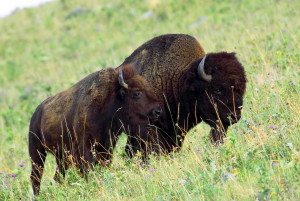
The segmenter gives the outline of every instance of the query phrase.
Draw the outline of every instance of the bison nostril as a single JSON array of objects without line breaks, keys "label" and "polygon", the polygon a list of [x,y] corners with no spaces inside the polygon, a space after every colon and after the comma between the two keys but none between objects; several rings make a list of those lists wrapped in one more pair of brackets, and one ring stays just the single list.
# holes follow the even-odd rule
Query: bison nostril
[{"label": "bison nostril", "polygon": [[230,114],[228,117],[232,123],[234,123],[238,122],[241,117],[241,115],[239,114],[234,115],[236,114]]},{"label": "bison nostril", "polygon": [[233,115],[236,120],[239,121],[241,117],[241,116],[240,112],[239,114]]},{"label": "bison nostril", "polygon": [[159,117],[162,111],[159,107],[158,109],[154,109],[153,112],[154,117],[157,118]]}]

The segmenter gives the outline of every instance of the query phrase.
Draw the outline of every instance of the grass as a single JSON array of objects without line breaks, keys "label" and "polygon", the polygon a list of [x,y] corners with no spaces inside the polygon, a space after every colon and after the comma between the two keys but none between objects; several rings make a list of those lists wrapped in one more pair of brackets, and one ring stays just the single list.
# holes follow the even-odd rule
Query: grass
[{"label": "grass", "polygon": [[187,137],[182,152],[158,158],[152,157],[146,167],[140,165],[137,157],[130,163],[123,156],[126,137],[122,137],[118,143],[110,169],[98,169],[90,173],[89,182],[85,182],[78,174],[76,170],[71,169],[62,185],[56,184],[53,180],[55,165],[54,157],[47,158],[40,196],[35,200],[258,200],[300,200],[300,119],[299,115],[300,107],[299,99],[300,89],[300,23],[299,0],[264,0],[184,1],[160,0],[138,1],[100,1],[60,0],[40,6],[19,11],[8,17],[0,20],[0,186],[0,200],[29,200],[32,196],[29,178],[30,166],[28,151],[28,132],[29,120],[37,105],[47,97],[67,88],[86,75],[101,68],[118,66],[132,51],[144,42],[158,35],[168,33],[185,33],[195,36],[207,52],[235,51],[245,67],[248,79],[243,116],[240,122],[230,128],[225,144],[219,147],[211,146],[208,136],[209,127],[203,123],[191,130]]}]

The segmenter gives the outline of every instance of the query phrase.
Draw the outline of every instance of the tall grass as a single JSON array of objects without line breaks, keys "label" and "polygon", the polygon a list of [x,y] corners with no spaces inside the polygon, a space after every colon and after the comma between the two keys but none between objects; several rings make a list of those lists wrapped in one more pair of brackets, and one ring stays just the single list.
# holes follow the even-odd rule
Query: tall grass
[{"label": "tall grass", "polygon": [[48,157],[41,187],[41,193],[37,200],[254,200],[300,200],[300,120],[299,116],[300,68],[300,19],[300,2],[295,0],[275,0],[175,1],[170,0],[162,1],[123,1],[119,0],[114,2],[90,0],[85,1],[75,0],[70,1],[60,0],[40,6],[19,11],[8,17],[0,20],[0,173],[0,200],[31,199],[31,185],[29,180],[30,164],[28,153],[28,126],[30,118],[37,105],[47,97],[67,88],[86,75],[101,68],[118,66],[136,47],[155,36],[167,33],[185,33],[195,36],[207,52],[235,51],[246,70],[248,83],[242,120],[230,128],[224,145],[217,147],[211,145],[209,138],[209,127],[203,123],[191,130],[187,137],[182,151],[169,156],[151,157],[148,165],[141,166],[137,157],[131,162],[124,156],[125,136],[121,138],[114,153],[114,159],[111,167],[90,172],[89,182],[85,182],[74,169],[69,170],[63,184],[58,185],[53,180],[55,165],[54,157]]}]

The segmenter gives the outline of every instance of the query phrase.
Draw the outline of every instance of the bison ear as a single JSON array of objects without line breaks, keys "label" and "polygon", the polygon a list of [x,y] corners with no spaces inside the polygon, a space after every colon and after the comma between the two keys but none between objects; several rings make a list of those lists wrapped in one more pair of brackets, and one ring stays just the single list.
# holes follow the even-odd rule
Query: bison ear
[{"label": "bison ear", "polygon": [[208,89],[208,88],[210,84],[206,82],[196,82],[194,83],[193,83],[188,86],[188,90],[189,92],[198,94],[203,92]]},{"label": "bison ear", "polygon": [[125,99],[127,91],[125,90],[127,89],[121,88],[120,89],[118,94],[121,99]]},{"label": "bison ear", "polygon": [[142,66],[140,62],[137,61],[133,63],[133,66],[136,72],[140,75],[141,75],[142,71],[141,65]]}]

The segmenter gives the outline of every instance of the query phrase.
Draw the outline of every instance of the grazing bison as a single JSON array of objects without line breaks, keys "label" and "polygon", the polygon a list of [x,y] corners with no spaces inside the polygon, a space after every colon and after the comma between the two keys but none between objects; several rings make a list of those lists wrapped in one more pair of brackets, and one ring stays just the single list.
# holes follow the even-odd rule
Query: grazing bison
[{"label": "grazing bison", "polygon": [[[133,62],[137,64],[136,68],[140,75],[144,76],[151,85],[160,102],[164,112],[156,123],[158,135],[157,139],[159,147],[163,152],[167,153],[181,148],[186,133],[200,122],[203,121],[211,126],[210,136],[213,144],[217,144],[223,141],[223,137],[230,125],[237,122],[241,116],[241,110],[243,102],[243,96],[246,86],[246,76],[243,67],[236,57],[234,53],[228,53],[224,52],[205,54],[203,49],[195,38],[189,35],[177,34],[168,34],[156,37],[145,43],[135,50],[122,64],[123,65]],[[133,144],[137,144],[135,137],[129,137],[127,142],[126,151],[131,157]]]},{"label": "grazing bison", "polygon": [[135,71],[133,65],[129,64],[121,67],[117,70],[110,68],[92,73],[68,89],[44,100],[37,108],[31,119],[29,131],[29,151],[32,163],[32,168],[31,177],[34,194],[38,194],[46,156],[48,152],[52,153],[56,158],[58,170],[55,174],[54,179],[59,182],[61,176],[65,177],[65,170],[71,165],[78,167],[85,177],[87,169],[93,168],[93,163],[104,165],[111,159],[113,150],[117,140],[121,132],[132,133],[138,134],[140,139],[147,141],[147,128],[150,120],[157,119],[161,112],[159,104],[154,94],[144,78],[138,75]]}]

